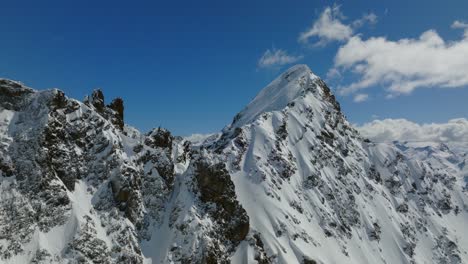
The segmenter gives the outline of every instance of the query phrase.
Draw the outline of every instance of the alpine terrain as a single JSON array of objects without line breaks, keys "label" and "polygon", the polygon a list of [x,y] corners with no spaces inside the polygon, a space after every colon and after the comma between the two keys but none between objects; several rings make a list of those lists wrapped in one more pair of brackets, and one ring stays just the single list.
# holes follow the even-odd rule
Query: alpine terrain
[{"label": "alpine terrain", "polygon": [[361,136],[345,118],[336,99],[326,84],[305,65],[298,65],[289,69],[266,87],[219,133],[200,137],[178,138],[162,127],[143,134],[124,123],[124,101],[119,97],[107,103],[101,90],[96,90],[81,102],[70,98],[58,89],[37,91],[15,81],[0,79],[0,263],[289,263],[293,264],[368,263],[468,263],[468,151],[438,143],[375,143]]}]

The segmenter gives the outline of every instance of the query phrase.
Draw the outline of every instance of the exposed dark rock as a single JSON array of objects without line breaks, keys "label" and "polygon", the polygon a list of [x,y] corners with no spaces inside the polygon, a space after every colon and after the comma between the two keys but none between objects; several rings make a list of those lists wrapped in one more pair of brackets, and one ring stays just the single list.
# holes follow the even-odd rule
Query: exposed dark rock
[{"label": "exposed dark rock", "polygon": [[332,104],[337,111],[340,112],[341,110],[340,104],[339,104],[334,95],[335,94],[332,94],[330,89],[326,84],[326,83],[319,79],[320,80],[317,80],[319,86],[323,88],[324,96],[325,99]]},{"label": "exposed dark rock", "polygon": [[55,94],[51,101],[50,105],[54,110],[57,109],[65,108],[67,105],[67,100],[65,94],[61,91],[56,89]]},{"label": "exposed dark rock", "polygon": [[182,154],[177,157],[177,162],[182,163],[184,163],[192,157],[191,144],[191,142],[189,141],[185,141],[183,144],[183,150]]},{"label": "exposed dark rock", "polygon": [[3,157],[0,157],[0,171],[1,171],[3,176],[9,177],[13,175],[15,170],[14,167],[13,163],[4,159]]},{"label": "exposed dark rock", "polygon": [[380,241],[381,237],[381,228],[379,224],[377,223],[373,223],[373,229],[370,231],[369,236],[371,239],[375,240]]},{"label": "exposed dark rock", "polygon": [[315,175],[311,175],[307,177],[304,182],[304,187],[308,189],[319,186],[320,182],[320,180],[319,176]]},{"label": "exposed dark rock", "polygon": [[97,89],[93,91],[91,97],[90,102],[98,112],[102,113],[104,109],[105,106],[104,95],[102,91],[103,90]]},{"label": "exposed dark rock", "polygon": [[232,182],[229,174],[222,163],[210,165],[202,161],[196,162],[196,178],[201,200],[206,203],[211,202],[217,205],[217,209],[211,212],[214,218],[221,226],[223,231],[223,235],[229,240],[237,244],[244,239],[249,231],[249,218],[246,212],[237,201],[233,183]]},{"label": "exposed dark rock", "polygon": [[94,235],[96,232],[94,224],[89,216],[85,216],[86,222],[82,225],[80,233],[69,245],[71,251],[75,259],[79,262],[87,263],[85,262],[102,263],[112,263],[109,257],[110,253],[105,242],[101,240],[94,237]]},{"label": "exposed dark rock", "polygon": [[304,257],[303,264],[316,264],[318,263],[314,260],[310,259],[306,257]]},{"label": "exposed dark rock", "polygon": [[123,98],[115,98],[108,106],[108,107],[116,112],[114,124],[122,130],[123,130],[124,126],[124,103],[122,99]]},{"label": "exposed dark rock", "polygon": [[407,213],[409,208],[407,204],[405,203],[401,203],[403,204],[398,205],[397,210],[398,212],[403,213]]},{"label": "exposed dark rock", "polygon": [[452,203],[449,194],[438,201],[437,206],[440,210],[447,211],[449,211],[453,209]]},{"label": "exposed dark rock", "polygon": [[[163,178],[165,183],[166,183],[167,187],[172,188],[173,183],[174,179],[174,165],[173,161],[169,159],[171,152],[167,149],[162,149],[162,150],[158,148],[155,152],[150,151],[146,151],[141,157],[139,161],[145,163],[151,162],[156,169],[159,175]],[[150,139],[146,139],[146,142],[151,141]]]},{"label": "exposed dark rock", "polygon": [[285,118],[282,123],[276,131],[276,134],[279,140],[284,140],[286,139],[288,135],[287,126],[287,119]]},{"label": "exposed dark rock", "polygon": [[268,264],[272,263],[272,262],[271,258],[268,257],[265,251],[264,244],[259,233],[255,233],[253,236],[254,244],[256,252],[256,254],[254,258],[259,264]]},{"label": "exposed dark rock", "polygon": [[18,110],[22,107],[27,103],[27,95],[31,94],[35,91],[22,85],[21,83],[5,79],[0,79],[0,106],[6,109],[11,110]]},{"label": "exposed dark rock", "polygon": [[132,168],[128,167],[122,167],[119,174],[115,178],[110,181],[110,184],[114,198],[118,205],[121,210],[125,212],[126,217],[132,222],[136,224],[142,209],[142,203],[141,198],[139,193],[141,188],[141,177],[140,173]]},{"label": "exposed dark rock", "polygon": [[66,128],[66,122],[65,117],[56,112],[51,113],[51,118],[47,126],[44,130],[42,144],[48,151],[46,153],[46,164],[51,174],[55,173],[60,178],[67,188],[68,190],[73,191],[76,179],[79,178],[79,172],[77,169],[81,163],[75,153],[72,141],[73,141]]},{"label": "exposed dark rock", "polygon": [[157,128],[151,132],[145,142],[145,144],[151,147],[156,148],[166,148],[172,150],[172,146],[173,138],[171,134],[167,129],[161,128]]},{"label": "exposed dark rock", "polygon": [[143,145],[139,144],[137,145],[133,148],[134,153],[135,152],[136,153],[140,153],[142,151],[143,147]]}]

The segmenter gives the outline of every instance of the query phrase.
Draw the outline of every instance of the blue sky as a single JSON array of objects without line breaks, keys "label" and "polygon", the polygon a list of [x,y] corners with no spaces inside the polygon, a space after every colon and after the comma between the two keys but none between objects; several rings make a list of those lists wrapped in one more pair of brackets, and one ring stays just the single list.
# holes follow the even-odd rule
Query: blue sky
[{"label": "blue sky", "polygon": [[[457,71],[467,69],[463,33],[468,31],[467,1],[359,1],[347,2],[270,0],[269,1],[3,1],[0,19],[0,77],[15,79],[37,89],[60,88],[70,97],[81,99],[97,87],[102,88],[108,100],[118,96],[124,98],[126,109],[126,121],[144,131],[157,126],[167,127],[176,134],[185,135],[218,131],[266,85],[292,62],[305,63],[318,75],[327,80],[336,93],[346,115],[351,122],[364,123],[376,118],[405,118],[419,123],[444,122],[452,118],[467,117],[468,82]],[[300,40],[301,33],[308,32],[329,7],[333,24],[337,22],[352,30],[345,36],[326,38],[315,31],[310,37]],[[405,66],[414,71],[409,76],[395,70],[394,65],[379,66],[390,58],[401,56],[401,63],[407,63],[408,56],[416,52],[415,58],[428,58],[428,63]],[[385,41],[359,58],[355,57],[351,40],[368,47],[371,36]],[[258,63],[267,50],[290,59],[267,65]],[[364,79],[363,68],[376,82],[356,90],[346,89]],[[420,35],[430,29],[438,34],[420,41]],[[398,87],[412,85],[414,80],[422,85],[404,90]],[[410,39],[410,44],[400,49],[400,39]],[[419,45],[429,45],[427,52],[419,54]],[[396,46],[386,57],[378,52]],[[375,21],[361,20],[370,14],[375,15]],[[432,46],[432,40],[438,38],[444,41],[443,45],[437,42]],[[335,68],[340,74],[334,76],[329,73]],[[461,54],[447,62],[445,58],[454,55]],[[342,55],[337,62],[337,53],[341,48]],[[461,52],[451,47],[459,44]],[[355,102],[360,94],[363,102]],[[441,56],[432,55],[440,51]],[[434,67],[427,66],[436,61]]]}]

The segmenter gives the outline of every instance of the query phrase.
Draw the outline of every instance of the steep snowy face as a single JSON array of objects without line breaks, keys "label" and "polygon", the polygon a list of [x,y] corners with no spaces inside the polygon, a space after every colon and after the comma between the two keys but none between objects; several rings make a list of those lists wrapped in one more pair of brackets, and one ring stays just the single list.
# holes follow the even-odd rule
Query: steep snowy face
[{"label": "steep snowy face", "polygon": [[232,126],[239,127],[249,123],[256,119],[260,115],[267,112],[282,110],[290,103],[300,96],[305,93],[304,87],[307,87],[307,83],[312,82],[318,78],[310,71],[307,65],[296,65],[282,74],[261,91],[234,119]]},{"label": "steep snowy face", "polygon": [[[289,70],[262,91],[234,120],[232,125],[227,127],[216,142],[207,143],[205,147],[214,151],[216,159],[224,161],[235,185],[237,197],[249,216],[250,230],[245,242],[240,245],[231,260],[236,263],[425,263],[437,262],[460,263],[467,259],[467,253],[462,249],[468,247],[468,240],[461,234],[468,221],[466,209],[467,197],[463,190],[465,184],[448,151],[431,154],[429,159],[422,149],[402,150],[392,144],[374,144],[363,139],[345,119],[338,104],[326,84],[302,65]],[[272,105],[264,104],[271,98]]]},{"label": "steep snowy face", "polygon": [[[361,224],[351,174],[358,175],[365,172],[365,167],[357,164],[366,157],[360,137],[344,118],[339,105],[324,82],[311,73],[309,69],[300,65],[289,70],[261,92],[247,108],[238,115],[216,143],[210,146],[225,159],[232,176],[240,202],[247,211],[250,218],[251,231],[249,241],[240,247],[233,258],[237,262],[251,262],[260,261],[284,263],[301,263],[305,261],[319,261],[318,253],[326,248],[342,252],[342,243],[352,236],[352,228]],[[259,104],[259,98],[267,99],[266,94],[280,104],[264,108],[271,111],[250,115],[252,108]],[[318,246],[332,236],[337,238],[322,247]],[[338,257],[329,261],[341,261]]]}]

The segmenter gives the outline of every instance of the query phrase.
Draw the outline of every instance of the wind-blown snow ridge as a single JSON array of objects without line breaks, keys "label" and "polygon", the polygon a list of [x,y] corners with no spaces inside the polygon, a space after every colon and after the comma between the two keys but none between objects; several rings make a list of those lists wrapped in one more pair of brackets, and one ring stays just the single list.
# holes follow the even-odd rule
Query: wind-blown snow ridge
[{"label": "wind-blown snow ridge", "polygon": [[297,84],[300,82],[311,81],[317,78],[312,72],[307,65],[300,64],[292,67],[278,77],[262,90],[258,94],[238,115],[238,119],[234,121],[232,126],[239,127],[251,122],[256,118],[263,113],[284,109],[288,104],[292,102],[304,92],[304,87]]}]

